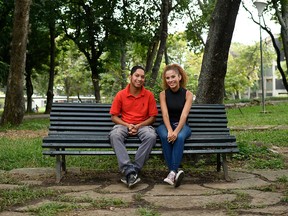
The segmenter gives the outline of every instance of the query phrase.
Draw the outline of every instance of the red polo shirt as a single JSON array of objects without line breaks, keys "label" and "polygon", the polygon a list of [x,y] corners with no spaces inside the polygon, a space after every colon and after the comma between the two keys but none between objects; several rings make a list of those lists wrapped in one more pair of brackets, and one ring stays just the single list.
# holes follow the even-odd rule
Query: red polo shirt
[{"label": "red polo shirt", "polygon": [[139,95],[135,96],[131,95],[129,89],[130,88],[130,84],[128,84],[125,89],[119,91],[116,95],[114,99],[110,110],[110,114],[120,116],[122,120],[128,123],[135,124],[141,123],[147,119],[152,116],[157,116],[158,112],[155,99],[153,93],[143,87]]}]

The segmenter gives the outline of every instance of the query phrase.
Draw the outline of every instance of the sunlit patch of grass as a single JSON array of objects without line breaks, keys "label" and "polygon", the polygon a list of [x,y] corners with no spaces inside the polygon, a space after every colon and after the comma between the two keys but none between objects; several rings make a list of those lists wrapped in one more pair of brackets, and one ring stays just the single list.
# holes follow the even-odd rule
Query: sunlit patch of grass
[{"label": "sunlit patch of grass", "polygon": [[160,216],[160,213],[155,210],[156,209],[144,208],[139,208],[138,211],[139,215],[142,216]]},{"label": "sunlit patch of grass", "polygon": [[282,102],[274,105],[272,104],[268,104],[264,107],[266,107],[267,113],[261,113],[262,109],[261,106],[248,106],[239,108],[227,109],[227,111],[228,123],[229,127],[234,126],[256,126],[275,125],[273,126],[282,125],[288,125],[288,121],[287,102]]},{"label": "sunlit patch of grass", "polygon": [[44,189],[30,188],[26,186],[22,186],[14,189],[2,190],[0,190],[0,200],[1,198],[0,207],[0,211],[4,210],[8,207],[18,204],[22,204],[27,202],[31,200],[35,200],[36,199],[45,197],[54,196],[57,194],[56,192],[48,189]]},{"label": "sunlit patch of grass", "polygon": [[127,207],[128,205],[128,203],[119,198],[108,198],[102,197],[104,198],[100,198],[95,200],[93,199],[92,203],[91,203],[93,207],[101,209],[106,208],[104,209],[111,207]]},{"label": "sunlit patch of grass", "polygon": [[251,208],[250,204],[251,202],[251,198],[248,193],[237,192],[236,194],[236,198],[232,201],[226,201],[218,203],[213,203],[213,202],[208,205],[207,206],[207,207],[211,208],[224,208],[229,211],[232,212],[234,211],[232,210],[243,209],[247,209]]},{"label": "sunlit patch of grass", "polygon": [[77,209],[77,210],[82,209],[81,205],[78,205],[74,203],[68,203],[50,202],[52,203],[47,203],[40,206],[40,207],[29,209],[29,211],[34,213],[38,216],[54,216],[61,212],[68,212]]}]

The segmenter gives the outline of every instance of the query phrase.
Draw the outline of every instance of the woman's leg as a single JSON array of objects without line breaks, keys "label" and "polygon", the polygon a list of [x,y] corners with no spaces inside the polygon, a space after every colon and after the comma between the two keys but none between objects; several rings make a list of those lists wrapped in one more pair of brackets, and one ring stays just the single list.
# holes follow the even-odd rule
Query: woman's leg
[{"label": "woman's leg", "polygon": [[185,143],[185,139],[191,135],[191,130],[189,126],[185,124],[182,129],[179,133],[176,140],[175,141],[173,145],[173,148],[171,157],[172,165],[171,163],[172,169],[170,170],[174,170],[177,172],[178,169],[181,163],[183,155],[184,147]]},{"label": "woman's leg", "polygon": [[167,139],[168,133],[166,126],[164,124],[160,124],[156,130],[156,131],[161,141],[162,145],[162,150],[166,164],[167,164],[169,170],[172,170],[172,144],[168,143]]}]

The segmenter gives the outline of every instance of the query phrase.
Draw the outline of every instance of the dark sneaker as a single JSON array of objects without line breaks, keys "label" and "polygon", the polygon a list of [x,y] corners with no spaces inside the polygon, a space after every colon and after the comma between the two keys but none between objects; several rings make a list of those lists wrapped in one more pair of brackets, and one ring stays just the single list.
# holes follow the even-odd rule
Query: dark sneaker
[{"label": "dark sneaker", "polygon": [[128,188],[130,188],[136,184],[140,181],[140,179],[136,173],[130,173],[132,174],[128,174],[127,178],[127,182]]},{"label": "dark sneaker", "polygon": [[124,175],[120,180],[121,182],[127,185],[127,179]]},{"label": "dark sneaker", "polygon": [[176,175],[175,180],[174,188],[175,186],[175,188],[180,186],[181,184],[181,182],[184,177],[184,171],[180,170]]}]

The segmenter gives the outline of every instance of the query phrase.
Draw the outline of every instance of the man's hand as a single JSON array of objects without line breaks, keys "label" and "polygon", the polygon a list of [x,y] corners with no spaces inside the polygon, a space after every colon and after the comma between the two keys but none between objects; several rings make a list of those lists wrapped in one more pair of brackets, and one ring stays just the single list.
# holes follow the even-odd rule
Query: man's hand
[{"label": "man's hand", "polygon": [[138,125],[130,124],[129,124],[128,128],[128,132],[130,136],[132,136],[137,135],[139,127]]}]

